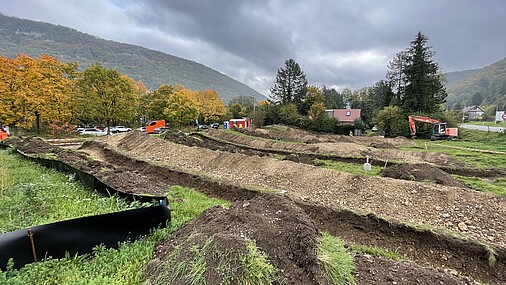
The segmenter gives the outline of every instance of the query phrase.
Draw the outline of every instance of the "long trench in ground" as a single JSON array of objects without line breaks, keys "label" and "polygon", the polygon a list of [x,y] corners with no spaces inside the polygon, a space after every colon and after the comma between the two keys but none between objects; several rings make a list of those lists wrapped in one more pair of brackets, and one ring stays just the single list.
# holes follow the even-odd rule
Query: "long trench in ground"
[{"label": "long trench in ground", "polygon": [[[381,247],[402,254],[422,266],[453,269],[472,278],[492,284],[504,284],[506,280],[506,249],[501,247],[495,248],[495,265],[489,265],[490,248],[472,240],[465,240],[425,230],[418,230],[412,227],[393,221],[386,220],[371,214],[367,215],[360,215],[348,210],[336,209],[314,204],[299,201],[295,201],[314,221],[319,230],[328,232],[341,238],[349,243]],[[239,201],[246,200],[256,197],[260,193],[237,186],[232,185],[161,166],[126,156],[104,144],[95,143],[93,147],[101,152],[107,162],[152,178],[169,185],[179,185],[193,188],[207,195],[231,201]]]},{"label": "long trench in ground", "polygon": [[[190,142],[182,140],[174,140],[173,137],[166,136],[166,139],[179,143],[191,146],[197,144],[197,146],[217,150],[217,149],[225,151],[240,152],[245,154],[262,156],[269,155],[287,155],[286,159],[302,163],[313,164],[313,161],[318,160],[330,160],[338,162],[352,163],[361,165],[365,162],[363,158],[345,157],[336,155],[311,153],[304,153],[284,150],[268,149],[262,149],[244,145],[238,144],[234,142],[221,140],[201,133],[192,133],[188,136],[194,138],[202,143],[196,143],[196,141]],[[502,177],[506,175],[505,171],[498,169],[481,169],[471,168],[438,166],[441,170],[450,174],[465,176],[488,178],[493,178]],[[381,167],[397,165],[398,163],[377,158],[369,162],[373,165]],[[261,136],[257,136],[260,138],[265,138]]]}]

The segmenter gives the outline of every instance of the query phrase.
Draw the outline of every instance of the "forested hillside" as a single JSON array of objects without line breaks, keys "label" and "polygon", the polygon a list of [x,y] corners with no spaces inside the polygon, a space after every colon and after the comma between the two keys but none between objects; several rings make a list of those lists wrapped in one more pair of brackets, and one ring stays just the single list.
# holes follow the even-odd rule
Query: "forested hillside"
[{"label": "forested hillside", "polygon": [[156,89],[162,84],[180,84],[192,90],[204,90],[211,89],[217,91],[220,97],[225,103],[238,96],[253,96],[260,100],[266,99],[265,97],[251,88],[217,71],[198,63],[161,52],[137,46],[105,40],[66,27],[11,17],[0,14],[0,55],[12,58],[19,54],[26,54],[34,58],[44,53],[55,57],[64,62],[77,61],[81,68],[85,68],[96,62],[101,62],[103,66],[113,68],[126,75],[144,83],[148,89]]},{"label": "forested hillside", "polygon": [[469,69],[471,70],[466,70],[450,72],[444,74],[445,76],[447,86],[448,85],[453,83],[464,79],[480,71],[480,69]]},{"label": "forested hillside", "polygon": [[447,91],[449,95],[447,99],[448,106],[453,109],[459,109],[466,106],[473,105],[498,105],[499,110],[506,108],[506,58],[494,63],[463,79],[452,83],[447,86]]}]

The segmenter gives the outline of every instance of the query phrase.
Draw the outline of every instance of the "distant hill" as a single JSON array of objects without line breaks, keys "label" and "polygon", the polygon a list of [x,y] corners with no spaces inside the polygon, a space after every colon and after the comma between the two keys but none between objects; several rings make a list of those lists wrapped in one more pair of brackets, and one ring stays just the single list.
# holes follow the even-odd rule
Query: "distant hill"
[{"label": "distant hill", "polygon": [[488,66],[483,68],[461,80],[453,82],[447,86],[448,97],[447,100],[447,104],[451,109],[459,105],[463,107],[473,105],[497,105],[500,109],[506,107],[506,58],[505,58]]},{"label": "distant hill", "polygon": [[13,58],[18,54],[25,54],[35,58],[43,53],[55,57],[64,62],[77,61],[83,69],[96,62],[100,62],[105,67],[113,68],[126,75],[145,84],[148,89],[154,90],[163,84],[180,84],[192,90],[214,89],[225,103],[238,96],[252,96],[260,100],[267,99],[263,95],[246,85],[199,63],[138,46],[105,40],[67,27],[11,17],[0,14],[0,55]]},{"label": "distant hill", "polygon": [[479,71],[481,69],[469,69],[471,70],[466,70],[450,72],[444,74],[446,79],[446,84],[448,85],[453,83],[464,79]]}]

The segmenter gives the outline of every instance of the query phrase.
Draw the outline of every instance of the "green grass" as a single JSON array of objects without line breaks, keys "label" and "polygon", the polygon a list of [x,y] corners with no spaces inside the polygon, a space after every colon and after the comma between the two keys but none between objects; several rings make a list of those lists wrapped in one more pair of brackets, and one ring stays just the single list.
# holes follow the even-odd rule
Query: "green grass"
[{"label": "green grass", "polygon": [[[152,258],[154,246],[164,240],[173,232],[189,221],[198,217],[205,209],[217,205],[229,206],[229,202],[205,196],[191,189],[175,186],[169,190],[168,197],[171,204],[172,221],[168,227],[156,230],[146,238],[130,243],[121,243],[118,249],[106,248],[98,245],[92,254],[80,256],[70,256],[60,259],[50,259],[46,261],[29,264],[18,270],[11,268],[0,272],[0,284],[137,284],[142,284],[144,277],[144,271],[146,266]],[[81,216],[85,213],[92,215],[115,210],[121,210],[132,206],[115,198],[105,198],[97,196],[77,183],[69,181],[67,176],[31,163],[7,151],[0,151],[0,158],[2,162],[0,166],[1,212],[0,228],[7,229],[25,227],[19,223],[25,223],[25,219],[32,220],[27,224],[51,222],[47,219],[42,217],[50,216],[57,220]],[[83,196],[73,196],[74,192],[84,192]],[[56,214],[47,214],[51,208],[56,209]],[[11,210],[7,211],[3,208],[8,206]],[[56,203],[51,206],[48,201]],[[23,201],[31,198],[30,202]]]},{"label": "green grass", "polygon": [[81,184],[75,181],[70,177],[51,169],[36,165],[10,150],[2,150],[0,154],[0,198],[0,233],[74,218],[120,211],[136,207],[115,196],[105,197],[86,188]]},{"label": "green grass", "polygon": [[444,153],[455,159],[466,163],[474,167],[486,169],[497,168],[506,168],[506,154],[481,152],[475,150],[493,151],[506,152],[506,136],[498,133],[490,133],[478,131],[462,129],[461,132],[462,138],[456,141],[433,141],[418,139],[414,141],[419,145],[415,148],[401,148],[404,150],[427,152],[437,152]]},{"label": "green grass", "polygon": [[352,163],[340,162],[329,160],[315,160],[316,163],[323,163],[322,167],[324,168],[347,172],[358,175],[374,176],[378,176],[381,171],[384,167],[375,166],[371,166],[371,171],[365,171],[363,167],[363,164],[358,164]]},{"label": "green grass", "polygon": [[241,279],[241,284],[248,285],[268,285],[274,283],[277,279],[277,271],[275,267],[269,262],[268,257],[264,252],[259,249],[254,241],[247,239],[246,242],[246,248],[247,252],[242,259],[241,263],[243,271],[243,275]]},{"label": "green grass", "polygon": [[500,195],[506,196],[506,178],[497,178],[491,181],[489,181],[476,177],[469,177],[457,175],[452,175],[455,179],[468,185],[472,187],[473,189],[484,192],[491,192]]},{"label": "green grass", "polygon": [[355,269],[354,259],[346,250],[343,242],[339,239],[323,231],[321,240],[318,249],[318,258],[322,263],[324,273],[330,283],[338,285],[344,285],[355,284],[355,279],[353,273]]},{"label": "green grass", "polygon": [[373,246],[368,246],[364,245],[352,244],[351,247],[353,251],[359,252],[371,255],[377,256],[384,257],[391,260],[398,261],[402,261],[408,259],[396,252]]}]

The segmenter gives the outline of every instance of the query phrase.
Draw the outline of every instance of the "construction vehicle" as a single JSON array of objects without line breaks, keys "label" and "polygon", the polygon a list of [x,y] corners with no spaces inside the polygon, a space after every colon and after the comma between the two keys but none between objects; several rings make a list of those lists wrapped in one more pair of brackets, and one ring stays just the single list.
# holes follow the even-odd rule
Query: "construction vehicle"
[{"label": "construction vehicle", "polygon": [[2,140],[10,136],[9,135],[6,131],[5,131],[1,129],[0,130],[0,140]]},{"label": "construction vehicle", "polygon": [[146,125],[145,132],[149,134],[153,134],[159,132],[158,130],[159,130],[166,127],[166,121],[164,120],[153,120],[155,121],[151,121]]},{"label": "construction vehicle", "polygon": [[421,116],[408,116],[410,130],[412,138],[415,138],[417,133],[415,122],[416,121],[432,124],[431,140],[454,139],[458,138],[458,128],[448,128],[446,123],[438,121],[438,120],[427,117]]}]

